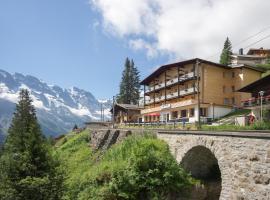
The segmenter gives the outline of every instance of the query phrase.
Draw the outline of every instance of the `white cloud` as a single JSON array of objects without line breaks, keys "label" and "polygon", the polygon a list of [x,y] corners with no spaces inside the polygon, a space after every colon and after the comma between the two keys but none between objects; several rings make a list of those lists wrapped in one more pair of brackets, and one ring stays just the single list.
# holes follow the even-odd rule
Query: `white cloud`
[{"label": "white cloud", "polygon": [[131,39],[129,42],[129,46],[135,50],[140,50],[145,49],[147,52],[147,57],[152,58],[158,55],[158,52],[154,44],[152,44],[142,39]]},{"label": "white cloud", "polygon": [[[174,55],[175,59],[179,59],[195,57],[207,58],[216,54],[212,58],[217,59],[218,55],[216,53],[220,51],[226,37],[228,35],[234,44],[266,27],[270,26],[269,17],[270,0],[264,0],[187,0],[105,0],[91,0],[91,5],[101,12],[103,28],[112,35],[118,36],[128,40],[129,46],[136,50],[145,49],[147,53],[148,57],[153,57],[165,52]],[[270,28],[268,30],[234,48],[235,51],[252,43],[269,34],[270,34]],[[270,39],[254,45],[254,47],[261,47],[270,48]]]}]

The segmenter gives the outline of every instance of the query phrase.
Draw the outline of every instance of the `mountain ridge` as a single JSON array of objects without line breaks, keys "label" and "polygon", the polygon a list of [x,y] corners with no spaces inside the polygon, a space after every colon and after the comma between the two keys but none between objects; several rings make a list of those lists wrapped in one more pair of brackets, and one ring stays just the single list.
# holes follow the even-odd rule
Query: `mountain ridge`
[{"label": "mountain ridge", "polygon": [[19,73],[10,74],[10,73],[0,69],[0,141],[4,134],[5,135],[10,124],[17,100],[21,89],[28,89],[33,100],[33,104],[35,107],[37,112],[37,116],[43,131],[47,135],[56,136],[60,134],[68,132],[76,123],[80,126],[89,121],[96,121],[100,119],[100,105],[103,104],[104,111],[106,120],[110,119],[110,115],[109,110],[111,106],[111,101],[107,100],[101,101],[95,98],[93,94],[77,87],[73,87],[66,89],[56,85],[49,85],[45,82],[33,76]]}]

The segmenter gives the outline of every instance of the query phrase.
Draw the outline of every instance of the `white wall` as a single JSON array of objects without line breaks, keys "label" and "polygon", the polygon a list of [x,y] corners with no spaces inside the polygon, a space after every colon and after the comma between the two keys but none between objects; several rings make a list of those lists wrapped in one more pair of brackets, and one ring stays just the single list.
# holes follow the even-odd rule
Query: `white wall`
[{"label": "white wall", "polygon": [[228,114],[232,111],[232,108],[225,107],[219,106],[214,106],[214,109],[213,106],[210,106],[208,109],[208,117],[213,118],[213,110],[214,112],[214,119],[216,119],[224,116]]}]

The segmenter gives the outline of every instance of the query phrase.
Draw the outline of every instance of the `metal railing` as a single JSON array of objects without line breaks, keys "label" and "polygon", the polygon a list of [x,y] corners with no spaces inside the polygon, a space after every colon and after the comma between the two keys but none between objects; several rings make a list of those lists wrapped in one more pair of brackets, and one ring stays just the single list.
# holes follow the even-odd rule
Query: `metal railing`
[{"label": "metal railing", "polygon": [[[196,77],[196,74],[193,72],[189,72],[189,73],[179,76],[179,80],[178,82],[178,77],[176,77],[166,82],[166,86],[170,86],[171,85],[179,82],[183,82],[191,79]],[[154,86],[149,86],[151,87],[146,88],[145,92],[152,92],[152,91],[160,89],[165,87],[165,83],[163,82],[164,83],[160,83]]]},{"label": "metal railing", "polygon": [[[167,100],[174,98],[191,94],[195,92],[197,92],[197,88],[195,87],[190,87],[192,88],[183,89],[185,90],[180,90],[178,94],[178,90],[177,92],[169,93],[166,95],[166,99],[169,99]],[[155,97],[155,102],[159,102],[165,100],[165,95],[157,97]],[[147,100],[146,99],[145,104],[149,104],[154,103],[154,98],[152,98]]]},{"label": "metal railing", "polygon": [[[242,101],[242,106],[245,107],[251,107],[260,106],[261,104],[261,99],[260,97],[258,98],[253,98],[246,100]],[[267,96],[262,98],[262,103],[263,105],[267,105],[270,104],[270,95]]]}]

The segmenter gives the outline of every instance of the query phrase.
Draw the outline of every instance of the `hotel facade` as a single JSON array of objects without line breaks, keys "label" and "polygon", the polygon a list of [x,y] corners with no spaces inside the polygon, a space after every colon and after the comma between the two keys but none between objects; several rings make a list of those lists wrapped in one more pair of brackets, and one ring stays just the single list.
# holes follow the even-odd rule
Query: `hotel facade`
[{"label": "hotel facade", "polygon": [[227,66],[201,59],[195,58],[196,59],[186,60],[181,62],[165,65],[160,67],[142,81],[141,84],[144,89],[144,107],[141,111],[142,119],[143,122],[158,122],[181,121],[184,119],[187,122],[194,123],[198,118],[198,99],[199,97],[200,109],[200,115],[203,120],[214,119],[224,116],[233,110],[233,108],[241,106],[241,101],[245,99],[250,98],[250,94],[241,93],[236,91],[241,88],[260,78],[263,70],[243,64],[236,67]]}]

